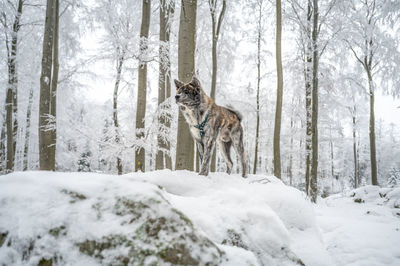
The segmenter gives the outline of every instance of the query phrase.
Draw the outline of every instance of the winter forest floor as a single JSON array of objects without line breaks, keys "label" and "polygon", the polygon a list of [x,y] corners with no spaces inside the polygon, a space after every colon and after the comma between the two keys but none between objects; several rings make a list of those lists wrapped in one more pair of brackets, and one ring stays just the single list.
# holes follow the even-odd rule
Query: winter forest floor
[{"label": "winter forest floor", "polygon": [[318,224],[321,230],[326,248],[333,259],[336,265],[400,265],[400,211],[399,206],[400,200],[400,192],[399,188],[391,192],[387,192],[383,189],[371,186],[367,186],[348,193],[348,197],[344,196],[336,195],[329,197],[318,204],[316,210]]},{"label": "winter forest floor", "polygon": [[342,194],[320,199],[317,205],[311,204],[303,192],[285,185],[273,176],[250,175],[248,179],[222,173],[213,173],[207,178],[188,171],[172,171],[165,170],[145,173],[133,173],[119,176],[85,173],[18,172],[0,177],[0,265],[74,265],[177,265],[273,265],[305,265],[309,266],[338,265],[400,265],[400,208],[400,188],[383,188],[368,186]]}]

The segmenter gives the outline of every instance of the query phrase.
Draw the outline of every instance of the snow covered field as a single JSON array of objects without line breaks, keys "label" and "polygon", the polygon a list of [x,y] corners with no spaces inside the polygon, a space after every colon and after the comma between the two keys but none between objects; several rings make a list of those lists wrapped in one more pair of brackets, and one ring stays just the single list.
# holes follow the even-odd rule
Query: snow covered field
[{"label": "snow covered field", "polygon": [[277,178],[258,175],[243,179],[237,175],[215,173],[205,177],[186,171],[164,171],[135,173],[119,176],[83,173],[19,172],[0,177],[0,265],[76,265],[122,264],[139,265],[207,264],[217,265],[400,265],[400,231],[400,189],[380,189],[376,187],[363,187],[344,196],[335,195],[321,201],[315,208],[301,191],[283,184]]}]

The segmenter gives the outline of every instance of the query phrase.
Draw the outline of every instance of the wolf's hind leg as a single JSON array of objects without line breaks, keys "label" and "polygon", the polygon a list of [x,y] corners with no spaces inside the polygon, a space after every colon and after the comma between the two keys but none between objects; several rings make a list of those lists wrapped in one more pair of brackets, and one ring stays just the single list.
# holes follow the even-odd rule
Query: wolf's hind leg
[{"label": "wolf's hind leg", "polygon": [[230,151],[232,143],[232,141],[226,142],[220,141],[219,139],[218,143],[221,153],[223,156],[227,166],[227,171],[225,171],[229,174],[231,174],[232,170],[233,163],[230,156]]},{"label": "wolf's hind leg", "polygon": [[247,176],[247,166],[245,158],[245,154],[243,142],[243,131],[241,127],[237,131],[231,134],[234,148],[237,155],[240,159],[242,168],[242,177],[246,178]]}]

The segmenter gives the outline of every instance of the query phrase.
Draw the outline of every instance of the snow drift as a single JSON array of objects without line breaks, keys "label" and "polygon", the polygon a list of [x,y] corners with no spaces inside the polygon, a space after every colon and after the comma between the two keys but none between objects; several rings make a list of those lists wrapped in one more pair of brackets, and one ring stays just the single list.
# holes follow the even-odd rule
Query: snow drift
[{"label": "snow drift", "polygon": [[332,261],[324,246],[317,226],[313,207],[303,193],[294,188],[286,186],[276,178],[257,175],[244,179],[236,175],[217,173],[204,177],[191,172],[166,170],[147,173],[135,173],[119,176],[83,173],[65,173],[33,172],[15,173],[0,177],[0,263],[8,265],[49,265],[53,264],[72,265],[93,265],[106,264],[135,265],[301,265],[331,265]]}]

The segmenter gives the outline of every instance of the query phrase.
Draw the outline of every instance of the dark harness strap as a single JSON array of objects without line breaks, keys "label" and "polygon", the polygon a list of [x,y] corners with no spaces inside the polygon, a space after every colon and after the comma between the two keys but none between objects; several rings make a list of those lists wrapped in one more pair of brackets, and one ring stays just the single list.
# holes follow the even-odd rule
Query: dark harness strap
[{"label": "dark harness strap", "polygon": [[198,125],[195,125],[194,127],[200,130],[200,137],[202,138],[205,134],[204,128],[209,118],[210,111],[208,111],[206,116],[203,122]]}]

